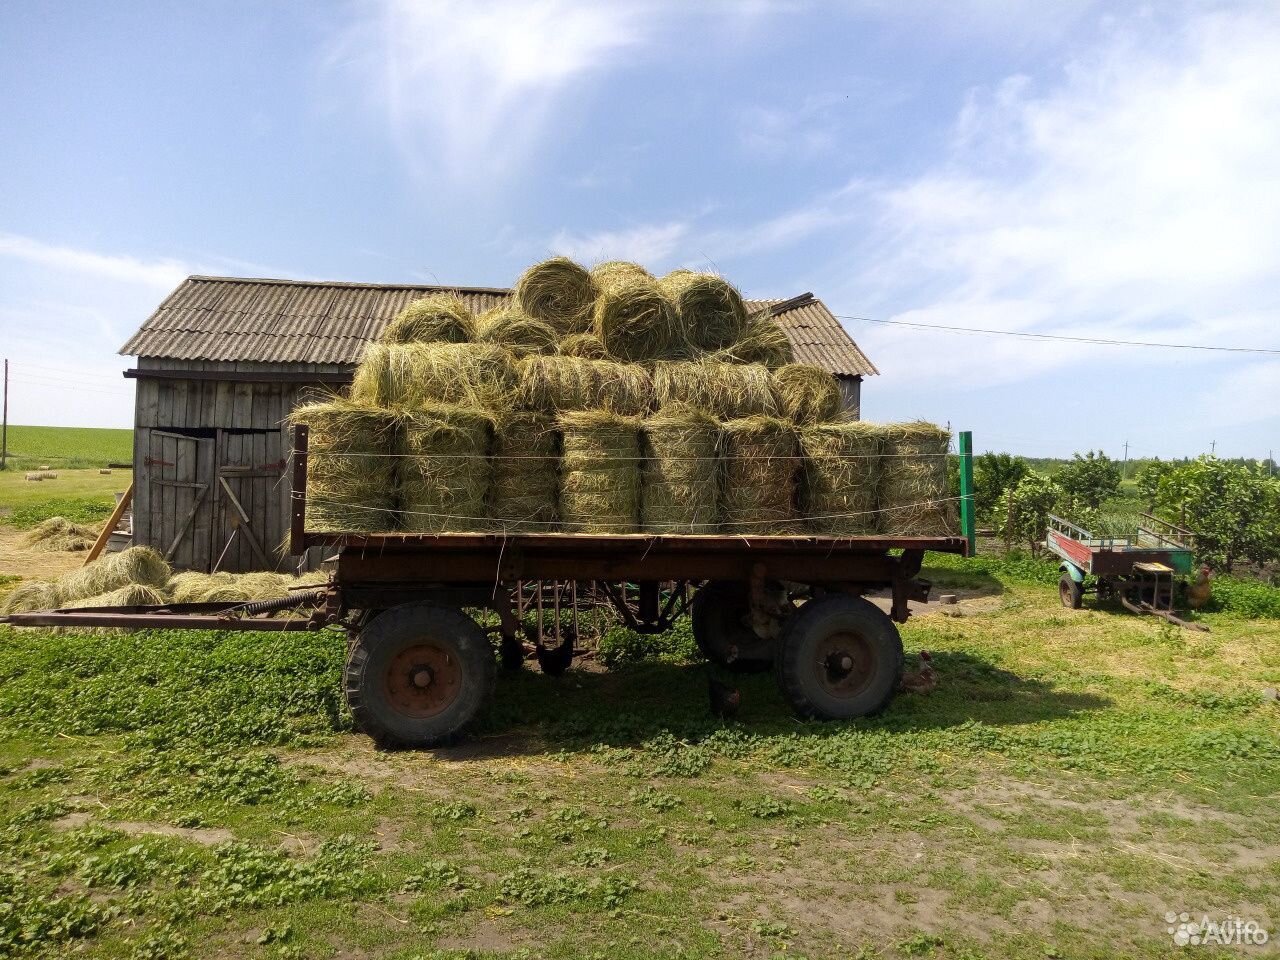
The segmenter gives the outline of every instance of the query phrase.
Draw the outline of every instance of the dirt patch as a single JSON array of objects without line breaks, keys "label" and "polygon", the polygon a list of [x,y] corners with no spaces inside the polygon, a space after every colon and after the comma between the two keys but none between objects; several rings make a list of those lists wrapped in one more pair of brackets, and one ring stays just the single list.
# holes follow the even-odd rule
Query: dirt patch
[{"label": "dirt patch", "polygon": [[[912,616],[936,614],[953,617],[962,617],[991,612],[999,609],[1003,602],[1003,598],[988,591],[957,588],[936,589],[932,590],[929,602],[909,601],[908,605]],[[875,593],[868,594],[867,598],[886,613],[890,611],[892,603],[891,595]],[[953,595],[957,598],[955,603],[944,603],[938,598],[943,595]]]},{"label": "dirt patch", "polygon": [[[439,940],[435,947],[440,950],[462,950],[482,954],[490,953],[505,954],[530,946],[535,942],[533,934],[527,930],[515,929],[508,923],[504,923],[496,919],[482,919],[464,934],[449,935]],[[545,943],[545,936],[540,938]]]},{"label": "dirt patch", "polygon": [[22,543],[27,533],[6,525],[0,525],[0,574],[15,575],[28,579],[57,578],[82,566],[86,555],[84,552],[53,552],[28,549]]},{"label": "dirt patch", "polygon": [[[142,836],[146,835],[174,837],[203,845],[211,846],[233,840],[232,831],[222,828],[204,828],[182,827],[169,824],[151,822],[113,821],[98,821],[96,825],[104,829],[117,831],[133,836]],[[54,821],[52,825],[56,830],[65,831],[81,828],[93,822],[92,814],[81,811],[74,811]]]}]

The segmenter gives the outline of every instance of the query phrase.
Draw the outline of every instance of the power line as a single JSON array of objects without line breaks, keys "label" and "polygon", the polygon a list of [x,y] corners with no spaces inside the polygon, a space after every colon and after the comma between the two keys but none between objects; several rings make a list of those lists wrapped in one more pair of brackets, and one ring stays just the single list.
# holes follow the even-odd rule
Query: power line
[{"label": "power line", "polygon": [[1133,346],[1272,355],[1280,355],[1280,348],[1241,347],[1115,339],[992,329],[940,324],[929,324],[910,321],[881,319],[843,315],[834,315],[839,319],[928,330],[987,335],[999,335],[1030,339],[1118,346]]}]

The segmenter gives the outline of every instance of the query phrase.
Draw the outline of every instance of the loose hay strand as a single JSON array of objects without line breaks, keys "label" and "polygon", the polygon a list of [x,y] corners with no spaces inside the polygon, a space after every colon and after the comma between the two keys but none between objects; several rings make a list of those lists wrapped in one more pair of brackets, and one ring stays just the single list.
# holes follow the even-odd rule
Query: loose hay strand
[{"label": "loose hay strand", "polygon": [[516,301],[525,315],[549,324],[561,334],[587,331],[590,327],[596,296],[596,287],[591,275],[580,265],[566,257],[555,257],[529,267],[517,281],[514,292]]},{"label": "loose hay strand", "polygon": [[476,329],[475,319],[469,306],[455,293],[435,293],[414,301],[402,310],[382,332],[381,341],[388,343],[419,343],[438,342],[465,343],[475,339]]}]

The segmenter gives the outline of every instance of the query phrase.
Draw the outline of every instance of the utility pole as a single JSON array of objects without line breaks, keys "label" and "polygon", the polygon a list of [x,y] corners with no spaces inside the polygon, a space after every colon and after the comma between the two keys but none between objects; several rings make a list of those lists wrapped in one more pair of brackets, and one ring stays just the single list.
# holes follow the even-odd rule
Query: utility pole
[{"label": "utility pole", "polygon": [[1216,445],[1216,440],[1211,441],[1211,456],[1215,455]]},{"label": "utility pole", "polygon": [[4,362],[3,405],[3,413],[0,422],[0,470],[7,469],[7,423],[8,401],[9,367],[9,361],[5,357]]},{"label": "utility pole", "polygon": [[1122,480],[1127,480],[1127,467],[1128,457],[1129,441],[1124,441],[1124,457],[1122,469]]}]

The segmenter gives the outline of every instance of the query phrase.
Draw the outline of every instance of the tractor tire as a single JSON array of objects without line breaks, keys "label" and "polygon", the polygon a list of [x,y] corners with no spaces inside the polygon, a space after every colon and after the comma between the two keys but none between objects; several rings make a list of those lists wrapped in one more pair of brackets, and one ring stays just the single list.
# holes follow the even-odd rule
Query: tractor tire
[{"label": "tractor tire", "polygon": [[1062,605],[1070,609],[1081,609],[1083,601],[1083,586],[1072,578],[1069,574],[1063,573],[1059,585],[1059,592]]},{"label": "tractor tire", "polygon": [[800,718],[839,720],[873,715],[888,707],[900,681],[903,667],[903,649],[897,626],[883,611],[862,597],[839,595],[808,601],[785,623],[774,671],[783,696]]},{"label": "tractor tire", "polygon": [[758,637],[749,625],[750,597],[748,583],[736,581],[712,581],[697,590],[690,607],[692,632],[699,649],[708,660],[733,672],[754,673],[767,671],[772,666],[775,642]]},{"label": "tractor tire", "polygon": [[346,700],[359,728],[383,748],[429,748],[452,742],[484,707],[492,695],[496,671],[492,647],[481,627],[460,611],[427,603],[412,603],[389,609],[372,620],[361,632],[349,654],[344,675]]}]

